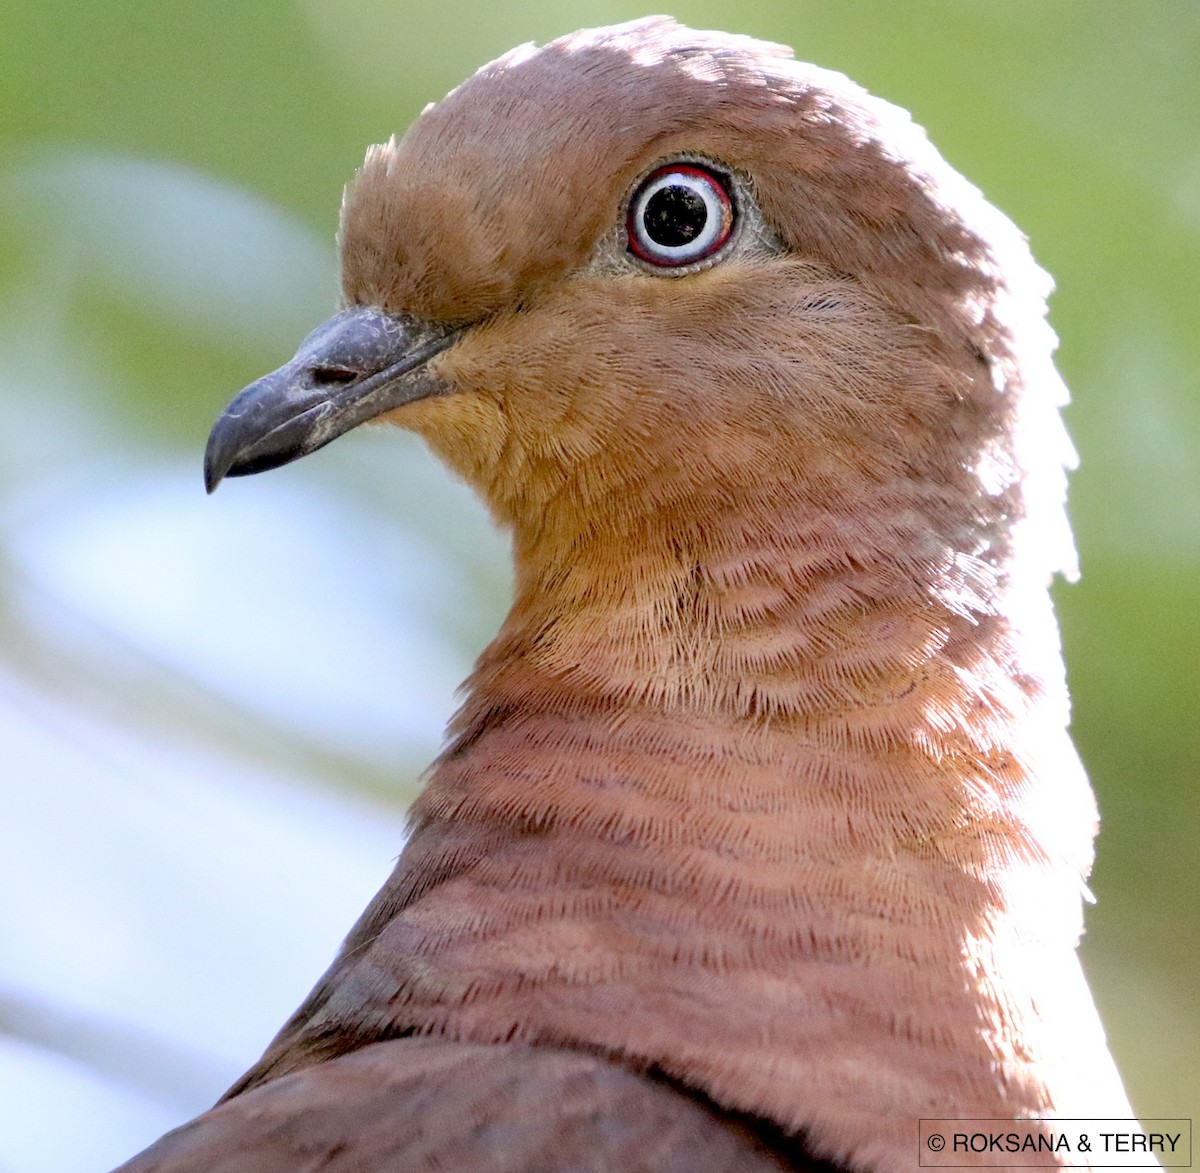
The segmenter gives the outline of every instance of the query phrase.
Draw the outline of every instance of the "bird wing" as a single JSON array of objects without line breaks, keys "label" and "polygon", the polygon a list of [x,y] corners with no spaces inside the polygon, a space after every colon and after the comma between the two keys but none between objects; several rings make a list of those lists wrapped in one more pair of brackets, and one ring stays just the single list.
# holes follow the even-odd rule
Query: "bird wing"
[{"label": "bird wing", "polygon": [[118,1173],[362,1173],[422,1173],[435,1170],[542,1171],[696,1173],[833,1168],[805,1161],[760,1135],[755,1121],[732,1116],[680,1087],[591,1054],[563,1049],[459,1043],[438,1038],[409,1038],[382,1042],[273,1080],[225,1102],[169,1134],[119,1169]]}]

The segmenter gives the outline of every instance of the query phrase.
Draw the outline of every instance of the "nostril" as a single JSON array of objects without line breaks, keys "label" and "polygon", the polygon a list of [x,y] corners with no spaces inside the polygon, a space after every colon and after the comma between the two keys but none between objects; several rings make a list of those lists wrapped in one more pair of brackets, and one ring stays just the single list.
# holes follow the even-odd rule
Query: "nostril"
[{"label": "nostril", "polygon": [[359,377],[359,373],[351,369],[335,366],[313,366],[309,371],[314,386],[346,385],[353,382]]}]

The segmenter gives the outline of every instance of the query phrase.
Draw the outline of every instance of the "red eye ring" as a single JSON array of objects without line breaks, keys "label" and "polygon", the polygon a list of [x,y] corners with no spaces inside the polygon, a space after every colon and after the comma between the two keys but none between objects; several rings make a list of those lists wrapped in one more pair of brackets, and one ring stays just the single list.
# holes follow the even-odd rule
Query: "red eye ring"
[{"label": "red eye ring", "polygon": [[733,201],[723,178],[703,167],[687,163],[673,163],[655,169],[641,182],[630,200],[627,218],[627,235],[630,251],[641,260],[657,267],[678,268],[706,259],[720,250],[731,237],[735,218]]}]

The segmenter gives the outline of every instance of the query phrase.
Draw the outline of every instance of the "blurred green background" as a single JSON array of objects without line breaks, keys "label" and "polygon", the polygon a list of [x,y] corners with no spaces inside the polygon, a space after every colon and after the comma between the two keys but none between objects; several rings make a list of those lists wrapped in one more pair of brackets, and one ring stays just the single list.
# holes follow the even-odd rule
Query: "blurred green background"
[{"label": "blurred green background", "polygon": [[[453,689],[504,610],[505,551],[474,505],[405,435],[359,432],[302,464],[203,497],[199,464],[209,422],[236,389],[283,360],[337,300],[333,235],[341,188],[363,155],[482,63],[517,43],[645,14],[638,4],[539,0],[516,9],[476,0],[90,0],[9,0],[0,47],[0,696],[0,1076],[0,1167],[7,1173],[104,1167],[203,1106],[250,1060],[306,990],[400,848],[401,816],[453,704]],[[1136,1109],[1160,1117],[1200,1115],[1200,895],[1196,788],[1200,746],[1200,7],[1193,1],[678,2],[672,10],[682,21],[775,39],[912,110],[944,154],[1022,226],[1060,287],[1051,304],[1063,371],[1076,399],[1067,419],[1083,460],[1070,497],[1084,580],[1057,590],[1075,703],[1075,733],[1105,816],[1083,954]]]}]

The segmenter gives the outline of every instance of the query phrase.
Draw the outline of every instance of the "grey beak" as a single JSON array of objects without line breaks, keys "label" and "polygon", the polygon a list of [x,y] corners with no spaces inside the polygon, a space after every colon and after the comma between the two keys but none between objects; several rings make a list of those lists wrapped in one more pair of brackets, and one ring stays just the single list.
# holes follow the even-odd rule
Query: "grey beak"
[{"label": "grey beak", "polygon": [[208,440],[204,464],[205,485],[210,494],[224,477],[248,475],[283,465],[316,450],[360,424],[398,406],[447,391],[446,384],[426,368],[429,361],[456,341],[463,331],[389,315],[370,307],[351,307],[340,312],[310,333],[290,362],[244,388],[218,418]]}]

